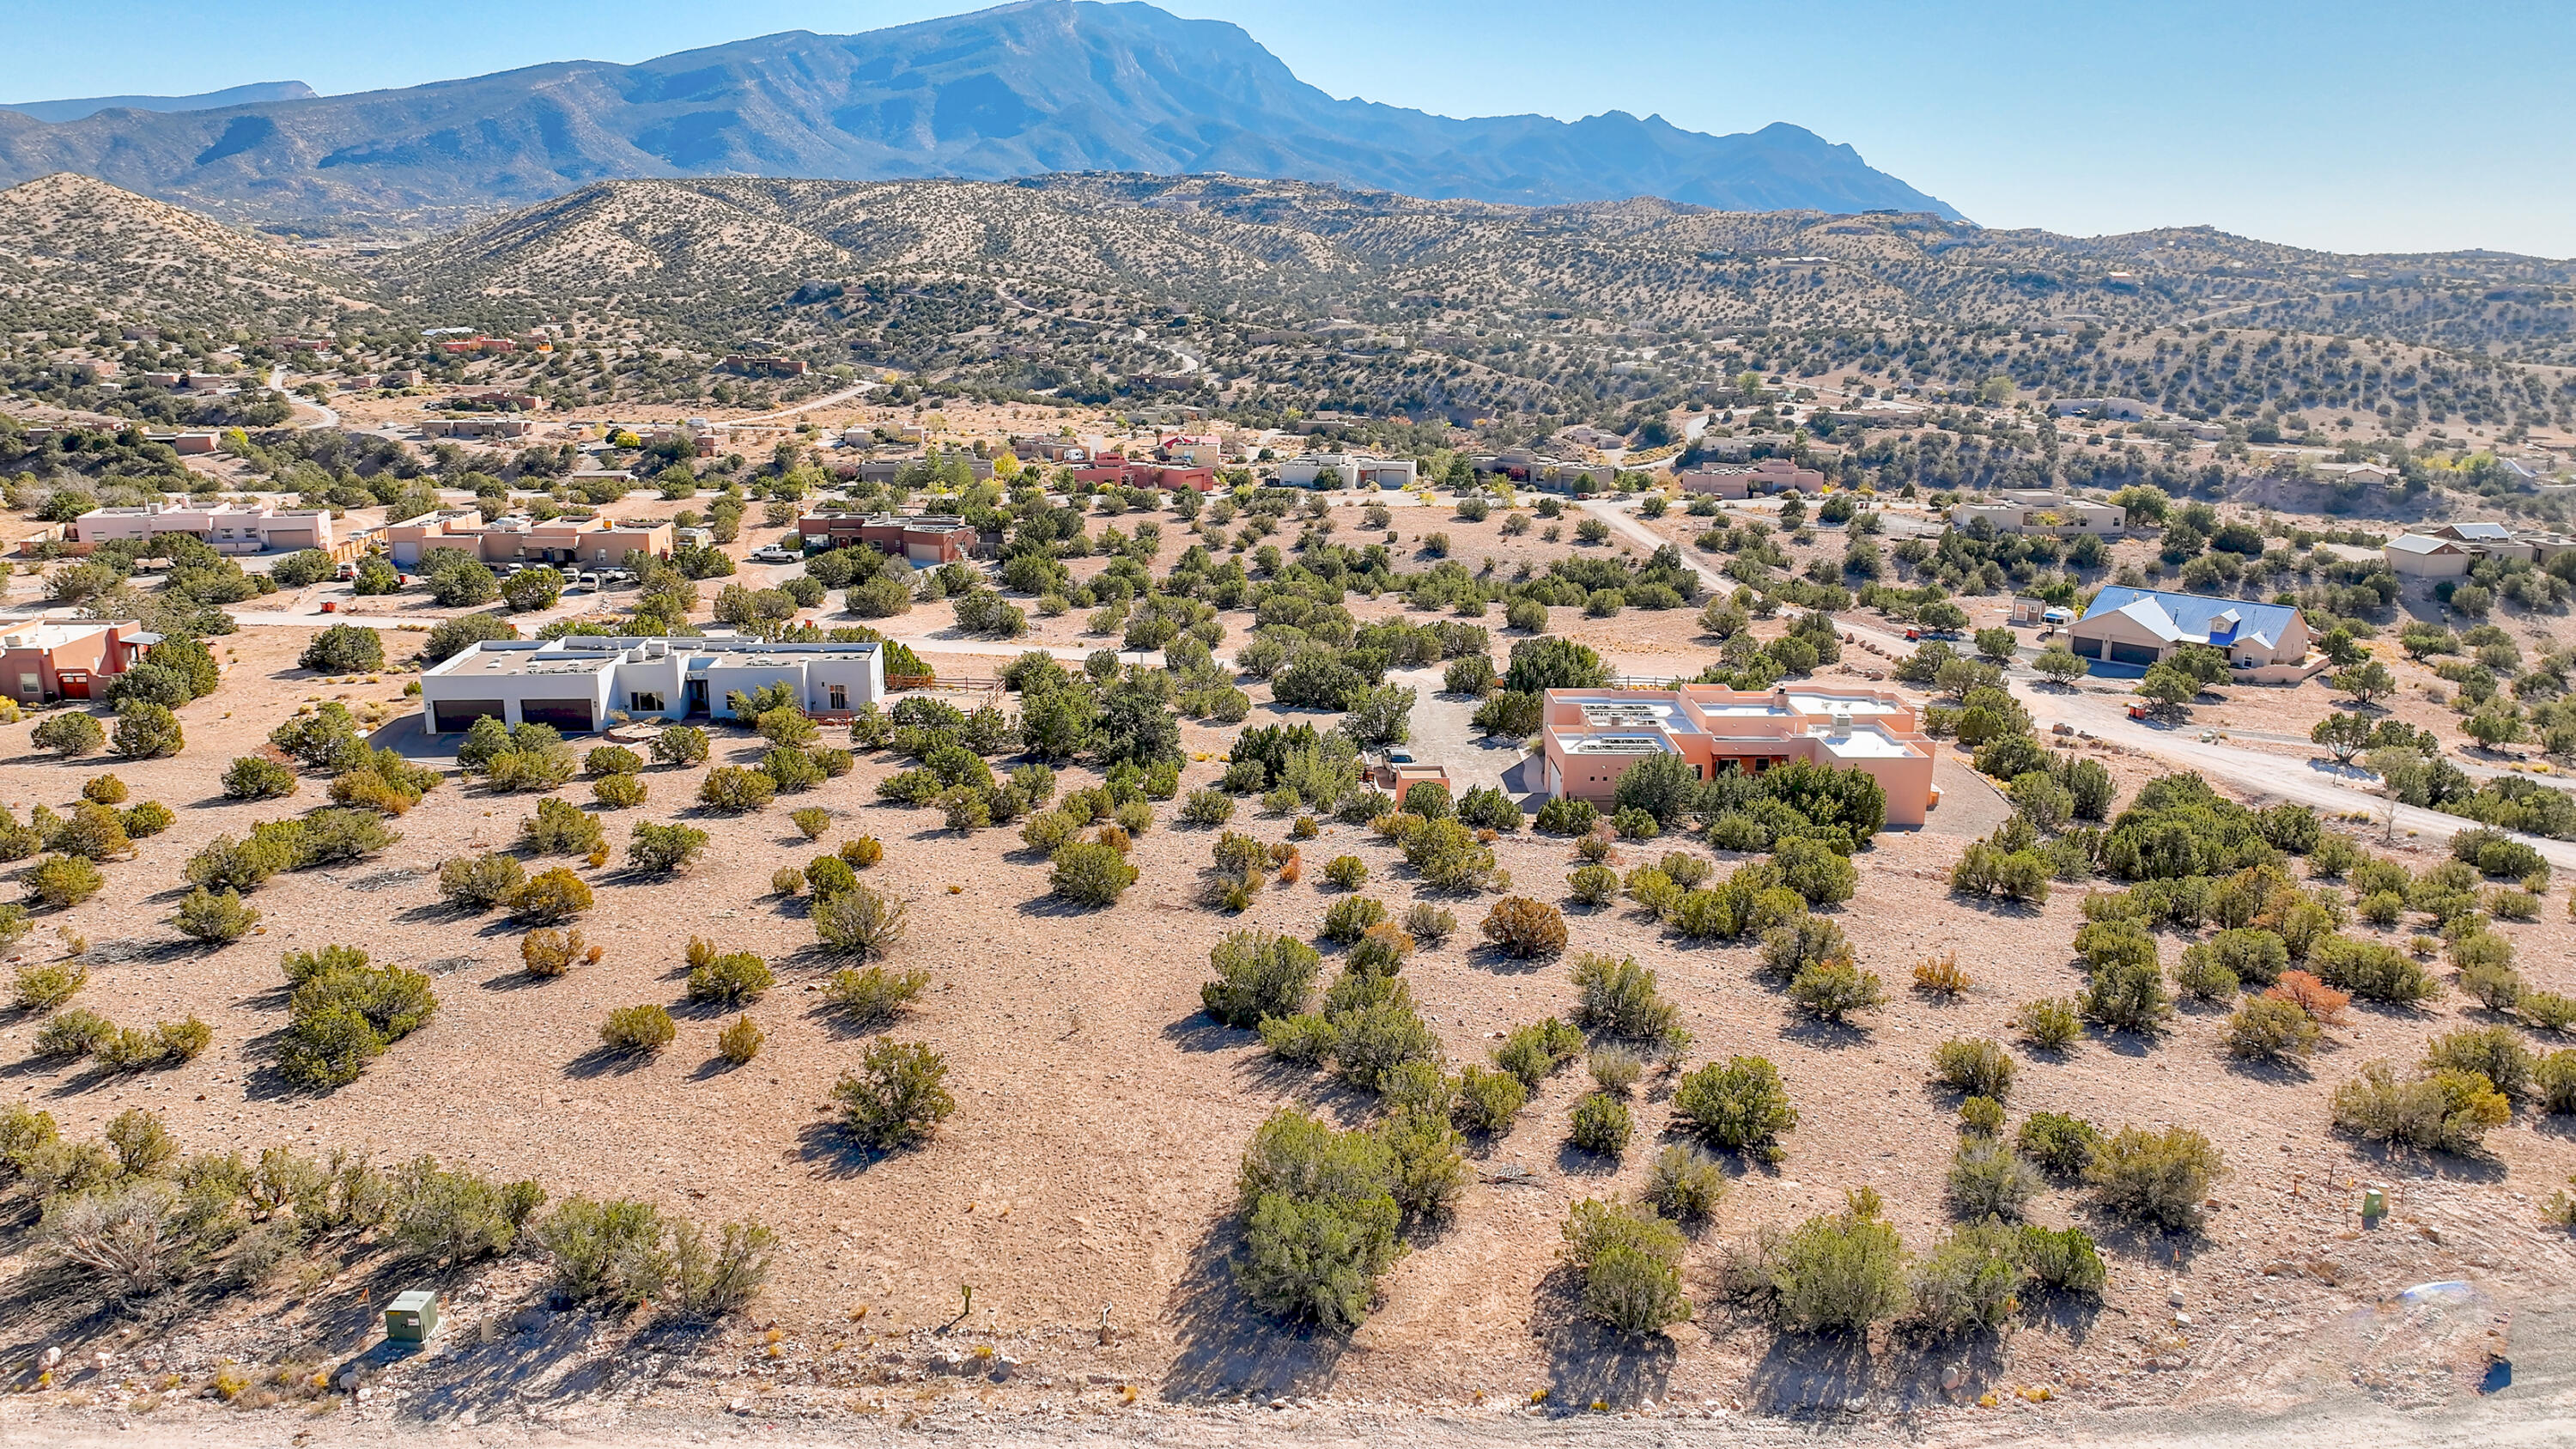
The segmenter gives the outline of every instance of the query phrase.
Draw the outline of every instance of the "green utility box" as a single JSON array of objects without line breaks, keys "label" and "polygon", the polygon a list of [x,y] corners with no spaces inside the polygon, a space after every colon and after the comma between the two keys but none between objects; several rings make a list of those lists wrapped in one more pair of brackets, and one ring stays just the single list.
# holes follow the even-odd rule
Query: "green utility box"
[{"label": "green utility box", "polygon": [[2383,1190],[2376,1188],[2365,1189],[2362,1196],[2361,1213],[2366,1222],[2374,1222],[2385,1215],[2387,1210]]},{"label": "green utility box", "polygon": [[436,1331],[439,1314],[439,1297],[434,1290],[410,1290],[396,1296],[384,1312],[387,1339],[397,1342],[425,1343]]}]

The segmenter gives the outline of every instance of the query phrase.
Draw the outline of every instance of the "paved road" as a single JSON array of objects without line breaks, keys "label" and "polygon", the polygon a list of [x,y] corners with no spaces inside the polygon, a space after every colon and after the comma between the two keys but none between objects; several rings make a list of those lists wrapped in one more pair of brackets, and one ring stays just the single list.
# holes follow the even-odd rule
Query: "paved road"
[{"label": "paved road", "polygon": [[804,412],[832,406],[859,396],[882,385],[873,381],[867,381],[819,398],[811,399],[787,408],[743,418],[725,420],[729,423],[759,423],[792,416]]},{"label": "paved road", "polygon": [[297,425],[303,430],[335,429],[341,426],[341,418],[336,410],[313,400],[288,392],[284,382],[284,367],[276,366],[268,374],[267,386],[287,398],[291,407],[307,409],[319,414],[321,421]]}]

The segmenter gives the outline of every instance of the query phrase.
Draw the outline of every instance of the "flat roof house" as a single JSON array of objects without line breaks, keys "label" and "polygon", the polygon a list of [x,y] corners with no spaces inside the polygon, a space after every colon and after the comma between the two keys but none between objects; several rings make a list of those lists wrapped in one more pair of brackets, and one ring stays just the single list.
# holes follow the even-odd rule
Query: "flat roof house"
[{"label": "flat roof house", "polygon": [[978,532],[961,517],[940,515],[867,514],[825,511],[803,514],[798,521],[800,538],[811,548],[820,539],[827,548],[863,545],[916,564],[937,565],[967,559],[978,542]]},{"label": "flat roof house", "polygon": [[487,715],[509,724],[542,723],[571,734],[606,728],[617,713],[636,719],[733,718],[726,698],[786,682],[798,706],[815,717],[839,717],[885,698],[882,648],[876,643],[774,643],[716,638],[570,636],[554,641],[516,640],[485,641],[425,671],[421,677],[423,725],[429,734],[457,733]]},{"label": "flat roof house", "polygon": [[2041,490],[2010,490],[1994,501],[1964,502],[1954,506],[1950,517],[1954,526],[1965,529],[1982,520],[1999,533],[2038,534],[2067,537],[2085,534],[2116,538],[2124,530],[2125,510],[2117,506],[2074,499],[2068,495]]},{"label": "flat roof house", "polygon": [[475,510],[446,510],[388,524],[381,532],[388,554],[397,566],[416,567],[440,550],[463,552],[485,563],[516,562],[591,566],[616,565],[631,551],[667,558],[674,547],[674,527],[667,521],[614,522],[598,519],[560,519],[537,521],[525,515],[509,515],[486,523]]},{"label": "flat roof house", "polygon": [[63,699],[95,698],[96,688],[107,678],[130,669],[159,637],[132,623],[98,624],[56,621],[24,622],[0,637],[0,692],[24,705],[37,705]]},{"label": "flat roof house", "polygon": [[75,540],[89,546],[113,540],[141,540],[179,532],[195,537],[223,554],[250,554],[272,549],[298,550],[316,548],[328,551],[334,547],[333,519],[328,509],[279,509],[253,505],[221,504],[174,506],[155,503],[128,507],[102,507],[78,516],[73,525]]},{"label": "flat roof house", "polygon": [[1765,458],[1749,466],[1701,467],[1676,475],[1684,494],[1742,500],[1753,495],[1793,490],[1808,494],[1822,493],[1827,481],[1820,470],[1799,467],[1787,458]]},{"label": "flat roof house", "polygon": [[1769,692],[1740,691],[1716,685],[1688,684],[1662,689],[1584,689],[1547,691],[1542,716],[1542,787],[1549,795],[1607,803],[1625,770],[1649,754],[1679,755],[1703,781],[1726,769],[1755,774],[1798,760],[1827,767],[1864,769],[1878,780],[1886,796],[1889,825],[1921,825],[1940,795],[1933,783],[1934,746],[1922,733],[1913,707],[1895,694],[1784,685]]},{"label": "flat roof house", "polygon": [[2204,644],[2224,651],[2239,681],[2257,683],[2297,682],[2325,667],[2324,655],[2311,653],[2309,629],[2299,608],[2112,585],[2100,592],[2082,617],[2070,627],[2067,648],[2110,673],[2141,672],[2185,644]]},{"label": "flat roof house", "polygon": [[1305,453],[1280,462],[1276,481],[1287,486],[1353,489],[1369,482],[1384,490],[1403,490],[1416,481],[1417,467],[1412,460],[1383,460],[1362,453]]}]

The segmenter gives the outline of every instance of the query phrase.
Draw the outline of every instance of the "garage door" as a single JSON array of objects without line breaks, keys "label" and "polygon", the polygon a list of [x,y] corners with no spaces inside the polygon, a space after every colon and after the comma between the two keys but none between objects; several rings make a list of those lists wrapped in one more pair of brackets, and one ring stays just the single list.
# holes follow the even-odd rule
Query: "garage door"
[{"label": "garage door", "polygon": [[503,703],[498,700],[441,700],[432,703],[432,725],[435,733],[460,732],[468,729],[480,717],[506,718]]},{"label": "garage door", "polygon": [[2109,660],[2115,663],[2135,665],[2152,665],[2161,658],[2161,652],[2158,648],[2115,642],[2109,643]]},{"label": "garage door", "polygon": [[548,700],[529,699],[519,702],[523,722],[549,725],[563,732],[584,732],[593,729],[593,701],[587,698]]}]

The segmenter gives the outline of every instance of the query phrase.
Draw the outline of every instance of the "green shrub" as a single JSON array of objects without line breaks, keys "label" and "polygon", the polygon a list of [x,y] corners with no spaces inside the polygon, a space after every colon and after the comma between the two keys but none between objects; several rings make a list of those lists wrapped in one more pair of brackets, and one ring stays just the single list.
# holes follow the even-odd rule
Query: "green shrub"
[{"label": "green shrub", "polygon": [[2560,993],[2531,991],[2526,989],[2519,994],[2515,1004],[2516,1011],[2535,1028],[2556,1033],[2566,1033],[2576,1022],[2576,998]]},{"label": "green shrub", "polygon": [[1875,1194],[1865,1194],[1842,1213],[1813,1216],[1770,1246],[1760,1271],[1772,1298],[1775,1316],[1783,1328],[1804,1333],[1853,1333],[1895,1316],[1907,1302],[1904,1247],[1894,1229],[1876,1214]]},{"label": "green shrub", "polygon": [[1583,1277],[1583,1313],[1629,1335],[1651,1334],[1693,1318],[1693,1307],[1683,1289],[1679,1268],[1685,1242],[1680,1231],[1651,1209],[1588,1199],[1574,1204],[1562,1229],[1565,1245],[1561,1255]]},{"label": "green shrub", "polygon": [[847,889],[817,895],[809,914],[819,939],[835,952],[864,959],[888,954],[903,941],[908,925],[908,907],[903,901],[860,884]]},{"label": "green shrub", "polygon": [[1292,938],[1259,931],[1242,931],[1228,935],[1211,951],[1211,964],[1217,977],[1202,987],[1202,1003],[1210,1014],[1228,1026],[1250,1028],[1266,1017],[1292,1017],[1303,1011],[1312,993],[1321,960],[1313,948]]},{"label": "green shrub", "polygon": [[545,1193],[534,1181],[498,1182],[462,1168],[444,1169],[425,1154],[400,1168],[393,1176],[391,1237],[416,1256],[459,1265],[508,1253],[536,1208],[545,1201]]},{"label": "green shrub", "polygon": [[1664,1147],[1651,1168],[1643,1196],[1664,1217],[1677,1221],[1698,1221],[1710,1217],[1731,1186],[1721,1165],[1694,1146],[1676,1145]]},{"label": "green shrub", "polygon": [[524,867],[515,857],[499,854],[452,858],[441,865],[437,885],[441,895],[459,909],[483,911],[507,899],[527,879]]},{"label": "green shrub", "polygon": [[710,842],[706,831],[683,825],[638,822],[631,827],[626,859],[629,868],[647,874],[667,875],[684,870],[693,864]]},{"label": "green shrub", "polygon": [[1948,1190],[1953,1207],[1963,1219],[1974,1222],[1990,1217],[2016,1219],[2041,1186],[2037,1172],[2008,1145],[1989,1136],[1973,1136],[1959,1145],[1948,1175]]},{"label": "green shrub", "polygon": [[583,766],[586,772],[595,776],[628,775],[640,773],[646,765],[643,757],[625,746],[610,744],[596,746],[587,751],[583,759]]},{"label": "green shrub", "polygon": [[1362,938],[1369,929],[1385,922],[1387,915],[1384,905],[1373,898],[1348,896],[1336,900],[1326,911],[1320,933],[1324,939],[1343,944],[1355,942]]},{"label": "green shrub", "polygon": [[296,776],[289,767],[263,756],[245,756],[234,759],[222,777],[221,791],[225,798],[237,800],[258,800],[280,798],[292,795],[298,787]]},{"label": "green shrub", "polygon": [[2200,1206],[2217,1180],[2226,1173],[2223,1154],[2202,1133],[2177,1126],[2159,1133],[2130,1126],[2099,1145],[2085,1174],[2103,1206],[2112,1213],[2172,1230],[2186,1230],[2198,1225]]},{"label": "green shrub", "polygon": [[881,1151],[912,1145],[927,1139],[941,1122],[954,1113],[957,1104],[945,1085],[948,1068],[944,1057],[926,1045],[879,1040],[868,1048],[857,1071],[844,1073],[832,1090],[846,1128],[864,1144]]},{"label": "green shrub", "polygon": [[175,815],[166,807],[155,801],[143,801],[119,813],[117,822],[125,835],[134,839],[148,838],[166,831],[175,821]]},{"label": "green shrub", "polygon": [[701,783],[697,798],[701,804],[724,813],[744,813],[764,808],[773,801],[779,784],[772,776],[757,769],[735,766],[721,766],[711,771]]},{"label": "green shrub", "polygon": [[1568,875],[1569,899],[1580,906],[1595,907],[1605,905],[1614,899],[1620,887],[1619,876],[1609,868],[1599,865],[1585,865]]},{"label": "green shrub", "polygon": [[2576,1049],[2563,1049],[2538,1057],[2532,1075],[2533,1099],[2541,1111],[2555,1115],[2576,1113]]},{"label": "green shrub", "polygon": [[1623,1153],[1633,1132],[1633,1121],[1627,1105],[1606,1092],[1589,1093],[1578,1101],[1573,1111],[1569,1139],[1575,1147],[1588,1152],[1614,1156]]},{"label": "green shrub", "polygon": [[2056,1292],[2098,1294],[2107,1282],[2107,1271],[2093,1238],[2079,1228],[2052,1230],[2030,1223],[2019,1228],[2021,1262],[2033,1281]]},{"label": "green shrub", "polygon": [[20,1012],[39,1013],[51,1011],[67,1002],[85,986],[89,975],[85,968],[65,963],[21,966],[16,972],[12,1004]]},{"label": "green shrub", "polygon": [[1520,1080],[1532,1092],[1548,1077],[1582,1053],[1584,1043],[1580,1032],[1560,1019],[1552,1018],[1512,1029],[1494,1055],[1497,1065]]},{"label": "green shrub", "polygon": [[591,909],[594,904],[594,895],[589,885],[567,868],[555,867],[532,876],[510,891],[505,900],[512,917],[525,925],[557,925]]},{"label": "green shrub", "polygon": [[1256,1307],[1290,1320],[1312,1321],[1328,1329],[1349,1329],[1364,1320],[1380,1277],[1402,1253],[1397,1234],[1402,1212],[1393,1195],[1397,1169],[1392,1150],[1380,1135],[1363,1131],[1337,1132],[1316,1118],[1285,1108],[1257,1129],[1244,1155],[1238,1181],[1238,1200],[1244,1223],[1245,1253],[1236,1268],[1237,1281]]},{"label": "green shrub", "polygon": [[656,1003],[612,1009],[599,1031],[602,1044],[612,1052],[634,1054],[657,1052],[675,1039],[676,1027],[667,1009]]},{"label": "green shrub", "polygon": [[201,942],[220,945],[238,940],[249,933],[259,920],[260,912],[244,905],[238,893],[228,889],[219,895],[198,887],[182,900],[173,917],[173,924],[181,933]]},{"label": "green shrub", "polygon": [[2103,1140],[2099,1129],[2085,1119],[2065,1114],[2039,1111],[2026,1118],[2016,1141],[2020,1153],[2045,1171],[2062,1176],[2079,1175],[2090,1166]]},{"label": "green shrub", "polygon": [[884,850],[882,843],[873,837],[863,835],[844,842],[837,853],[842,860],[854,869],[869,869],[883,860]]},{"label": "green shrub", "polygon": [[2390,945],[2333,935],[2312,952],[2313,972],[2323,981],[2362,999],[2407,1004],[2439,996],[2442,988],[2424,967]]},{"label": "green shrub", "polygon": [[47,1019],[34,1038],[34,1050],[39,1056],[77,1058],[85,1057],[113,1039],[117,1029],[106,1018],[83,1009],[74,1008],[57,1012]]},{"label": "green shrub", "polygon": [[648,744],[649,755],[659,764],[684,766],[704,763],[710,755],[710,740],[705,730],[694,725],[665,726]]},{"label": "green shrub", "polygon": [[52,751],[67,759],[94,753],[106,743],[106,730],[93,715],[76,710],[64,710],[49,715],[38,723],[31,733],[31,741],[37,748]]},{"label": "green shrub", "polygon": [[1185,799],[1178,812],[1180,824],[1202,828],[1217,828],[1228,822],[1235,810],[1235,801],[1221,790],[1203,788],[1194,791]]},{"label": "green shrub", "polygon": [[2093,970],[2078,1005],[2085,1019],[2115,1030],[2150,1033],[2159,1029],[2171,1012],[2171,1002],[2164,989],[2162,973],[2152,964],[2122,962]]},{"label": "green shrub", "polygon": [[1752,1153],[1768,1161],[1784,1156],[1776,1140],[1779,1134],[1794,1129],[1798,1118],[1775,1066],[1764,1057],[1736,1056],[1723,1063],[1711,1062],[1680,1080],[1673,1095],[1674,1116],[1715,1147]]},{"label": "green shrub", "polygon": [[2024,1041],[2034,1049],[2057,1052],[2070,1044],[2081,1034],[2081,1022],[2073,1002],[2063,999],[2041,999],[2023,1003],[2014,1017],[2015,1028]]},{"label": "green shrub", "polygon": [[1588,802],[1568,797],[1561,797],[1546,802],[1537,814],[1535,828],[1542,833],[1566,836],[1588,835],[1599,821],[1599,811]]},{"label": "green shrub", "polygon": [[2239,990],[2239,977],[2220,960],[2206,943],[2196,943],[2185,949],[2172,971],[2173,980],[2179,990],[2197,1000],[2211,1002],[2226,1002],[2234,999]]},{"label": "green shrub", "polygon": [[1050,890],[1056,897],[1087,907],[1105,907],[1115,904],[1124,891],[1138,879],[1139,873],[1119,850],[1108,844],[1073,842],[1060,847],[1051,855]]},{"label": "green shrub", "polygon": [[1931,1058],[1935,1080],[1964,1095],[1985,1096],[1998,1102],[2007,1101],[2018,1064],[1998,1042],[1984,1038],[1948,1040],[1935,1048]]},{"label": "green shrub", "polygon": [[2268,994],[2247,999],[2231,1016],[2221,1039],[2231,1054],[2244,1059],[2270,1061],[2303,1060],[2313,1052],[2323,1032],[2302,1007],[2290,1000]]},{"label": "green shrub", "polygon": [[117,722],[109,743],[110,752],[127,759],[150,759],[176,755],[184,748],[184,731],[175,713],[168,707],[129,697],[118,704],[116,714]]},{"label": "green shrub", "polygon": [[2001,1103],[1985,1096],[1969,1096],[1961,1104],[1959,1111],[1960,1124],[1964,1132],[1991,1137],[1999,1135],[2006,1121],[2006,1113]]},{"label": "green shrub", "polygon": [[95,895],[104,885],[104,878],[95,865],[79,856],[56,855],[46,857],[27,870],[22,879],[29,900],[60,909],[77,905]]},{"label": "green shrub", "polygon": [[598,818],[561,799],[548,798],[539,801],[534,815],[521,823],[519,833],[521,845],[539,854],[586,856],[605,847],[605,834]]},{"label": "green shrub", "polygon": [[755,1000],[775,984],[775,978],[766,961],[755,953],[738,951],[717,955],[703,964],[693,967],[687,976],[686,990],[690,1000],[731,1006],[747,1000]]},{"label": "green shrub", "polygon": [[2017,1295],[2026,1279],[2020,1233],[2000,1224],[1977,1223],[1954,1229],[1915,1265],[1910,1286],[1912,1326],[1934,1339],[2000,1330],[2019,1306]]},{"label": "green shrub", "polygon": [[1326,863],[1323,874],[1328,883],[1345,890],[1354,890],[1366,882],[1368,875],[1367,865],[1356,856],[1341,855]]},{"label": "green shrub", "polygon": [[2486,1077],[2493,1088],[2509,1098],[2521,1099],[2529,1097],[2536,1060],[2514,1028],[2498,1025],[2458,1030],[2435,1038],[2428,1045],[2423,1064],[2427,1072],[2477,1073]]},{"label": "green shrub", "polygon": [[1527,1102],[1528,1088],[1512,1073],[1469,1065],[1460,1074],[1456,1104],[1452,1110],[1458,1126],[1467,1131],[1488,1135],[1506,1131]]},{"label": "green shrub", "polygon": [[728,1063],[737,1066],[745,1064],[756,1058],[765,1042],[765,1033],[747,1013],[740,1016],[719,1033],[717,1042],[719,1053]]},{"label": "green shrub", "polygon": [[1847,958],[1839,958],[1802,967],[1788,986],[1788,997],[1798,1006],[1822,1021],[1842,1022],[1850,1013],[1882,1005],[1887,998],[1877,973],[1861,971]]},{"label": "green shrub", "polygon": [[835,972],[824,988],[825,1001],[842,1013],[852,1025],[863,1028],[894,1022],[930,984],[930,973],[925,970],[896,972],[872,965],[862,970],[845,968]]}]

